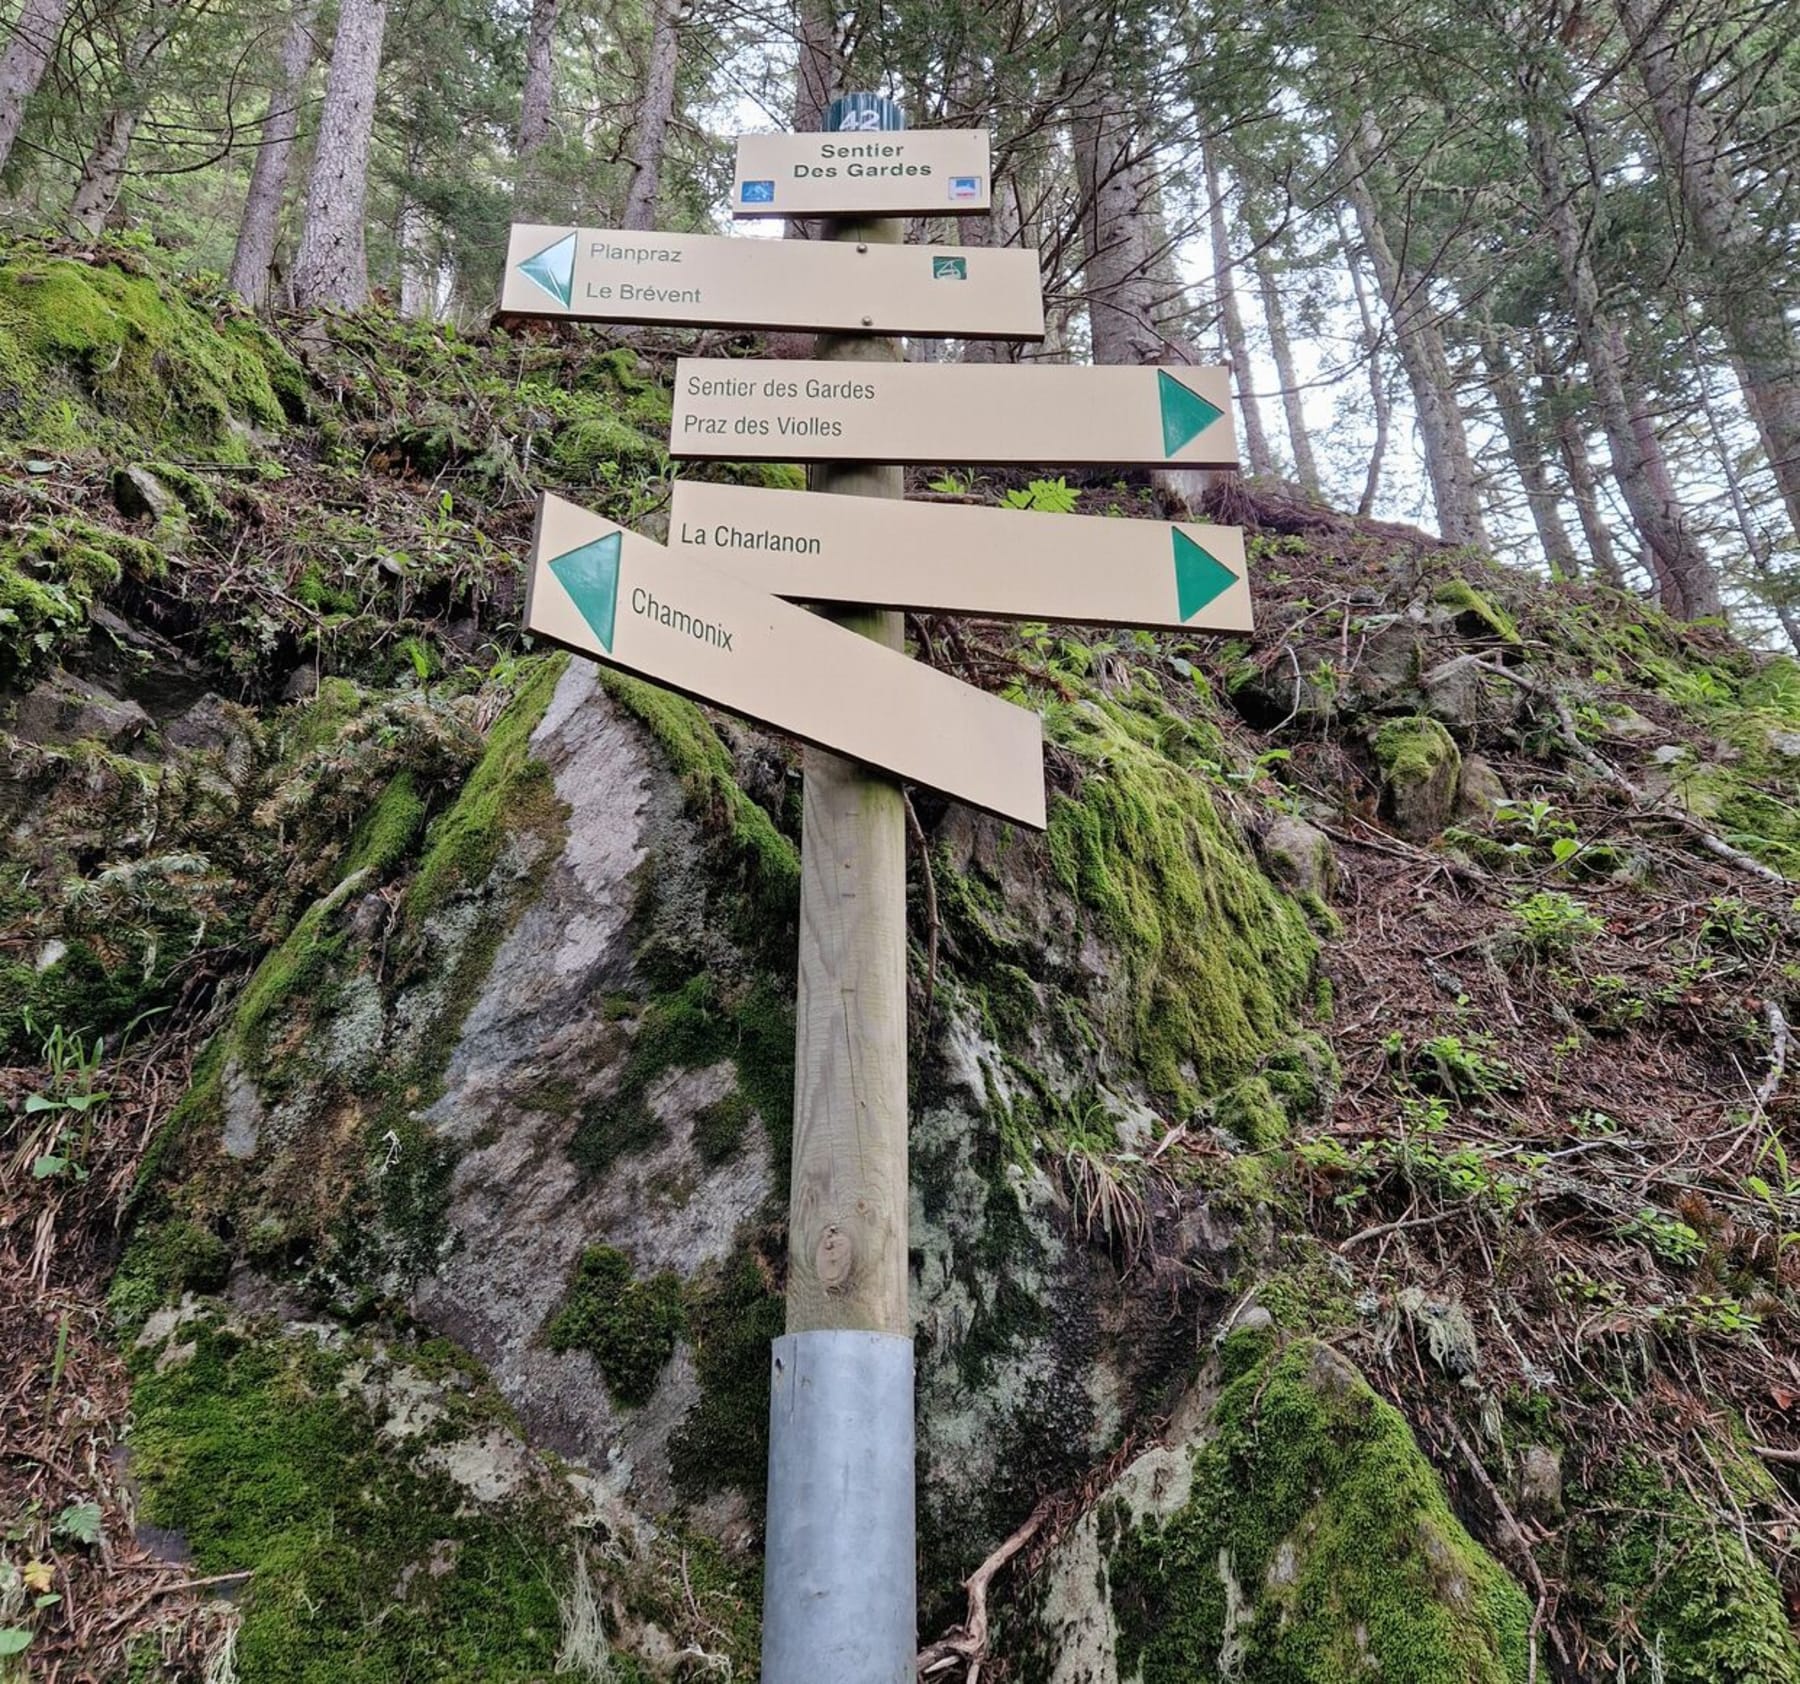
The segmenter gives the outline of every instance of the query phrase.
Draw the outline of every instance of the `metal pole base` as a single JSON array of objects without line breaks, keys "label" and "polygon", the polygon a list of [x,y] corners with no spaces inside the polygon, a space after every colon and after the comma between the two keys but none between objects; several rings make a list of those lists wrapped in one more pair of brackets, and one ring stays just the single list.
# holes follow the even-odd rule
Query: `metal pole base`
[{"label": "metal pole base", "polygon": [[761,1684],[913,1684],[916,1654],[916,1600],[913,1345],[909,1337],[860,1331],[822,1330],[782,1336],[772,1343],[771,1423]]}]

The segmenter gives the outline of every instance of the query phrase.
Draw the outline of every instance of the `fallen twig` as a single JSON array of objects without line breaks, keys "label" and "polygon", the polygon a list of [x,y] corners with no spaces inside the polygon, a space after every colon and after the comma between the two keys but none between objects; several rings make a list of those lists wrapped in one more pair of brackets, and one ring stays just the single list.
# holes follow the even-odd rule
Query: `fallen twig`
[{"label": "fallen twig", "polygon": [[987,1651],[989,1632],[987,1593],[994,1576],[1039,1532],[1052,1511],[1052,1499],[1041,1500],[1027,1520],[982,1562],[964,1583],[969,1599],[966,1621],[918,1653],[915,1670],[920,1678],[936,1677],[960,1663],[966,1665],[965,1684],[977,1684]]}]

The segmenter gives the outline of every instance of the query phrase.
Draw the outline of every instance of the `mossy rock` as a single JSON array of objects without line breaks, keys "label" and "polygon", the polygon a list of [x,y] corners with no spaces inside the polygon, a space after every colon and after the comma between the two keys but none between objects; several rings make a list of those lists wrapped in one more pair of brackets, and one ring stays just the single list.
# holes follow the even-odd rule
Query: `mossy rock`
[{"label": "mossy rock", "polygon": [[1095,698],[1048,713],[1048,733],[1085,771],[1076,796],[1052,801],[1047,841],[1054,878],[1093,916],[1101,936],[1119,953],[1126,983],[1126,1022],[1099,1026],[1138,1065],[1151,1089],[1189,1107],[1249,1072],[1292,1022],[1311,981],[1317,944],[1302,910],[1263,876],[1238,835],[1222,820],[1203,775],[1166,751],[1174,729],[1188,747],[1195,728],[1151,696]]},{"label": "mossy rock", "polygon": [[1441,607],[1451,610],[1457,630],[1465,636],[1473,638],[1490,637],[1515,645],[1521,642],[1520,632],[1512,615],[1464,579],[1456,578],[1444,582],[1433,592],[1433,601]]},{"label": "mossy rock", "polygon": [[1739,1512],[1732,1520],[1704,1512],[1687,1489],[1669,1484],[1663,1470],[1629,1457],[1583,1503],[1587,1514],[1573,1536],[1580,1585],[1588,1596],[1598,1596],[1601,1627],[1640,1633],[1632,1654],[1654,1653],[1667,1684],[1790,1684],[1800,1677],[1800,1650],[1788,1619],[1781,1588],[1763,1562],[1744,1550],[1741,1533],[1744,1511],[1756,1511],[1772,1494],[1767,1472],[1729,1444],[1715,1443],[1707,1453],[1725,1468]]},{"label": "mossy rock", "polygon": [[290,383],[295,370],[286,351],[252,319],[227,306],[209,308],[160,277],[48,254],[26,245],[0,264],[0,439],[56,455],[112,446],[140,451],[146,443],[180,446],[182,454],[249,462],[253,429],[278,430],[286,420],[275,379]]},{"label": "mossy rock", "polygon": [[1382,780],[1382,803],[1385,814],[1398,832],[1416,841],[1429,841],[1440,835],[1452,818],[1460,782],[1462,756],[1453,738],[1441,722],[1422,714],[1386,721],[1375,735],[1372,749]]},{"label": "mossy rock", "polygon": [[[551,1676],[562,1632],[556,1595],[570,1547],[566,1519],[547,1489],[518,1485],[499,1507],[482,1502],[455,1476],[460,1445],[479,1451],[501,1431],[481,1396],[452,1366],[426,1429],[393,1431],[364,1397],[366,1378],[385,1358],[342,1342],[224,1322],[206,1310],[155,1344],[135,1351],[130,1445],[140,1518],[187,1546],[196,1575],[239,1575],[237,1662],[243,1677],[264,1684],[303,1684],[327,1678],[347,1684],[390,1684],[399,1679],[535,1681]],[[431,1352],[419,1352],[408,1397],[433,1373]]]},{"label": "mossy rock", "polygon": [[1365,1677],[1395,1684],[1523,1684],[1529,1673],[1530,1601],[1451,1513],[1442,1485],[1401,1416],[1334,1350],[1310,1339],[1272,1350],[1265,1335],[1242,1332],[1227,1342],[1224,1387],[1193,1443],[1151,1451],[1131,1465],[1061,1547],[1027,1621],[1025,1680],[1040,1684],[1089,1676],[1139,1680],[1143,1684],[1334,1684]]}]

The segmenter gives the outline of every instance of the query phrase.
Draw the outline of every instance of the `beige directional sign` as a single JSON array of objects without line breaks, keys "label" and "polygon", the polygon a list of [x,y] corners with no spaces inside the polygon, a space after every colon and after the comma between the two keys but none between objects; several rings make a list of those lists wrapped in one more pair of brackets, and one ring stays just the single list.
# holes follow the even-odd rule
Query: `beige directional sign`
[{"label": "beige directional sign", "polygon": [[1045,334],[1037,253],[1017,248],[957,248],[762,239],[514,225],[502,293],[501,312],[619,322],[1036,340]]},{"label": "beige directional sign", "polygon": [[681,480],[675,483],[669,546],[776,595],[809,602],[859,602],[917,610],[1178,630],[1250,631],[1252,619],[1242,532],[1234,528],[791,492]]},{"label": "beige directional sign", "polygon": [[678,360],[670,448],[676,457],[736,460],[807,461],[825,459],[911,464],[1181,465],[1218,468],[1237,465],[1226,370],[1220,368],[1101,367],[1041,364],[777,362],[759,364],[719,359]]},{"label": "beige directional sign", "polygon": [[736,217],[847,215],[889,216],[982,213],[991,207],[990,135],[985,131],[939,131],[908,131],[765,134],[739,136],[731,208]]},{"label": "beige directional sign", "polygon": [[669,550],[552,495],[540,498],[525,621],[533,633],[1035,829],[1046,824],[1041,724],[1037,715],[951,678],[694,560],[688,553]]}]

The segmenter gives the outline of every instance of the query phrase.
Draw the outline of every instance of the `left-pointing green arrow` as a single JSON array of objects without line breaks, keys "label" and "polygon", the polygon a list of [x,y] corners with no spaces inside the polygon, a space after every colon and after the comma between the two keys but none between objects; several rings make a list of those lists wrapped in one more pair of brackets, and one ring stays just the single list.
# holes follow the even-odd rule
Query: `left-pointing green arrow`
[{"label": "left-pointing green arrow", "polygon": [[1176,576],[1178,616],[1186,622],[1206,607],[1235,582],[1238,576],[1178,528],[1172,528],[1174,571]]},{"label": "left-pointing green arrow", "polygon": [[622,536],[618,531],[550,560],[549,566],[609,655],[612,650],[616,611]]},{"label": "left-pointing green arrow", "polygon": [[571,305],[575,262],[578,236],[573,232],[518,264],[520,271],[567,307]]}]

